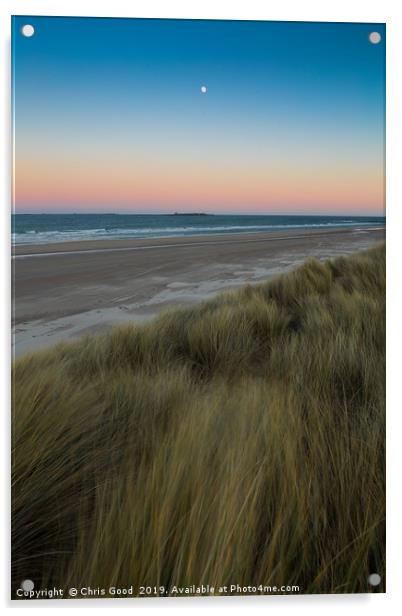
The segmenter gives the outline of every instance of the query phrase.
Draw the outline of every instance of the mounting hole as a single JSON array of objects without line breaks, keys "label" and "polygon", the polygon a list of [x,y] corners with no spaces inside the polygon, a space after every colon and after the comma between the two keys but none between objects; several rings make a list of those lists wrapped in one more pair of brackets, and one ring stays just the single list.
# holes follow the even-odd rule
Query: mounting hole
[{"label": "mounting hole", "polygon": [[370,574],[368,578],[368,583],[372,586],[377,586],[379,585],[381,581],[381,577],[379,574],[375,573],[371,574]]},{"label": "mounting hole", "polygon": [[28,579],[25,580],[21,582],[21,589],[26,592],[29,592],[33,590],[34,588],[34,583],[32,580]]},{"label": "mounting hole", "polygon": [[22,26],[21,31],[22,35],[25,37],[31,37],[34,35],[35,31],[34,27],[30,24],[26,24]]},{"label": "mounting hole", "polygon": [[376,44],[380,43],[381,39],[381,36],[379,32],[374,31],[369,34],[368,38],[371,44]]}]

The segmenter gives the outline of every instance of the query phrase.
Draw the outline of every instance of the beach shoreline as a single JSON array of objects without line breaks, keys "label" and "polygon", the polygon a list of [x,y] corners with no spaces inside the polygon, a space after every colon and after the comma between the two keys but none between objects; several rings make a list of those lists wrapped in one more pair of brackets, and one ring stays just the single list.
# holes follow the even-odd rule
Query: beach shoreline
[{"label": "beach shoreline", "polygon": [[60,253],[79,253],[100,251],[131,250],[166,247],[181,247],[204,243],[215,244],[238,242],[240,238],[246,242],[289,241],[301,238],[314,237],[352,233],[361,233],[377,231],[385,231],[385,226],[362,227],[358,225],[354,227],[340,227],[328,229],[308,229],[302,228],[287,230],[264,232],[266,231],[248,231],[233,233],[217,233],[150,237],[146,238],[127,238],[70,240],[46,243],[12,244],[12,257],[20,257]]},{"label": "beach shoreline", "polygon": [[114,325],[130,322],[142,322],[152,318],[167,308],[192,305],[210,297],[223,290],[233,289],[248,283],[257,283],[298,266],[307,258],[325,259],[362,250],[384,240],[385,227],[362,228],[358,226],[351,228],[340,228],[327,230],[295,229],[291,231],[200,235],[163,238],[103,240],[87,240],[46,244],[14,245],[12,262],[14,291],[13,304],[13,353],[15,357],[90,333],[106,330]]}]

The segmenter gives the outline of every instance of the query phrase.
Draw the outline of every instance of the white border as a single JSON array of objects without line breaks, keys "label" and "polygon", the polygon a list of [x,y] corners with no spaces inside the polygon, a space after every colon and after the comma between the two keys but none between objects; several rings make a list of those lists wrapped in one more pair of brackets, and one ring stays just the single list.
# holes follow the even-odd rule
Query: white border
[{"label": "white border", "polygon": [[[6,507],[2,507],[2,541],[3,549],[0,576],[0,595],[6,608],[21,611],[28,609],[66,609],[75,611],[101,609],[114,610],[118,607],[142,612],[187,610],[209,610],[213,613],[226,608],[240,613],[249,608],[262,613],[274,609],[286,614],[296,610],[300,615],[325,611],[341,610],[347,613],[377,614],[391,611],[400,603],[398,595],[401,575],[402,502],[400,473],[398,467],[400,463],[402,412],[399,388],[402,341],[399,315],[402,298],[399,248],[402,217],[402,203],[399,179],[402,175],[401,136],[402,91],[401,82],[402,34],[401,3],[393,0],[338,0],[330,3],[317,0],[282,0],[278,2],[259,0],[222,0],[170,1],[86,0],[3,0],[0,10],[2,19],[0,23],[2,39],[0,85],[2,94],[0,98],[3,141],[0,151],[3,193],[3,206],[1,210],[1,231],[2,235],[1,268],[3,285],[0,334],[2,345],[2,360],[1,381],[3,396],[1,433],[4,455],[2,462]],[[9,423],[10,273],[9,244],[10,178],[10,76],[9,72],[10,46],[10,14],[145,17],[288,20],[293,21],[358,21],[387,23],[387,284],[387,554],[387,595],[358,595],[224,598],[140,600],[100,600],[65,602],[9,602]]]}]

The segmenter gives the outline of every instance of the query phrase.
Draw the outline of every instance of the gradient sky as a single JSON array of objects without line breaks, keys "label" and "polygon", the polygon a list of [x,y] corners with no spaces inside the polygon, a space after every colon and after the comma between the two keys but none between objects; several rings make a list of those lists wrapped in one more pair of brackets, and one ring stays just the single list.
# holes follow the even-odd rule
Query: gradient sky
[{"label": "gradient sky", "polygon": [[[385,29],[384,24],[353,24],[32,17],[13,17],[14,203],[16,212],[145,212],[198,211],[226,213],[337,214],[384,215]],[[36,28],[32,38],[22,36],[21,27],[28,22]],[[370,31],[380,32],[382,41],[375,46],[368,41]],[[200,93],[202,85],[208,86],[207,94]]]}]

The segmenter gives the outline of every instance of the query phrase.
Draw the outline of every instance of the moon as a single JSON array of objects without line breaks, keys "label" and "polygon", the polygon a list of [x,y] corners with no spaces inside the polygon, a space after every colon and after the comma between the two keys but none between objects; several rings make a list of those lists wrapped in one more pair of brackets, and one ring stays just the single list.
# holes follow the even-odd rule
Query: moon
[{"label": "moon", "polygon": [[200,89],[201,93],[205,94],[207,91],[207,86],[203,85],[202,85]]}]

